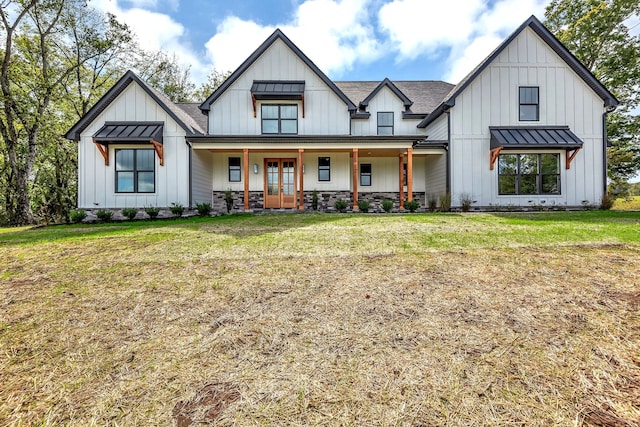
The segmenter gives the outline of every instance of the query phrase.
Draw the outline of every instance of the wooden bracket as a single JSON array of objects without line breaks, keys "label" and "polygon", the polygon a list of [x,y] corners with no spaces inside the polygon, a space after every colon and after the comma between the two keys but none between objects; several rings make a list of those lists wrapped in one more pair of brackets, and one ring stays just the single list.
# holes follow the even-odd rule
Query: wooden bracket
[{"label": "wooden bracket", "polygon": [[502,151],[503,147],[496,147],[498,148],[491,149],[490,152],[490,170],[494,170],[495,163],[498,158],[501,151]]},{"label": "wooden bracket", "polygon": [[577,148],[572,150],[567,150],[566,155],[566,169],[569,170],[570,168],[571,163],[581,149],[581,146]]},{"label": "wooden bracket", "polygon": [[256,100],[254,95],[252,93],[251,95],[253,110],[253,117],[255,118],[257,117],[256,104]]},{"label": "wooden bracket", "polygon": [[105,162],[105,166],[109,166],[109,153],[108,146],[102,144],[94,140],[94,143],[103,157]]},{"label": "wooden bracket", "polygon": [[150,141],[153,146],[156,153],[158,155],[160,167],[164,165],[163,144],[153,140]]}]

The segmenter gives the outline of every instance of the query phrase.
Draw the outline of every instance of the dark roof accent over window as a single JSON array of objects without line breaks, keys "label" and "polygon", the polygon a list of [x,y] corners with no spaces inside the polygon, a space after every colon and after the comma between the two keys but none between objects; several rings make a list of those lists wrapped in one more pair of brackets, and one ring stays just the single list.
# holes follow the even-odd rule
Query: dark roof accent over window
[{"label": "dark roof accent over window", "polygon": [[304,94],[305,86],[305,82],[303,81],[266,80],[254,80],[251,89],[251,93],[257,100],[300,100]]},{"label": "dark roof accent over window", "polygon": [[490,127],[490,147],[492,150],[498,148],[511,149],[515,148],[520,149],[552,148],[563,149],[574,149],[583,147],[583,141],[572,132],[567,125],[547,127]]},{"label": "dark roof accent over window", "polygon": [[106,145],[110,143],[135,143],[155,141],[156,142],[163,143],[163,122],[105,122],[105,125],[93,135],[94,141]]}]

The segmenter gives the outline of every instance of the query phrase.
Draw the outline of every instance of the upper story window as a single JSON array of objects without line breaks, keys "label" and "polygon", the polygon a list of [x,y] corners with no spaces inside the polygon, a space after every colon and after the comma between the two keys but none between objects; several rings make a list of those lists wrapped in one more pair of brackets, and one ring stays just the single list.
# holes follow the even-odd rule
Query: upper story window
[{"label": "upper story window", "polygon": [[155,151],[152,149],[117,149],[115,152],[116,163],[115,167],[116,189],[116,193],[151,193],[155,192]]},{"label": "upper story window", "polygon": [[330,181],[330,157],[319,157],[318,160],[318,181]]},{"label": "upper story window", "polygon": [[229,157],[228,162],[228,178],[229,182],[241,182],[241,161],[240,157]]},{"label": "upper story window", "polygon": [[377,112],[377,135],[394,135],[394,112]]},{"label": "upper story window", "polygon": [[298,106],[294,104],[265,104],[261,106],[262,128],[262,134],[298,134]]},{"label": "upper story window", "polygon": [[559,164],[560,158],[559,154],[500,154],[498,162],[498,178],[499,194],[504,195],[525,195],[548,194],[560,194],[560,168]]},{"label": "upper story window", "polygon": [[519,87],[519,121],[539,121],[539,87]]}]

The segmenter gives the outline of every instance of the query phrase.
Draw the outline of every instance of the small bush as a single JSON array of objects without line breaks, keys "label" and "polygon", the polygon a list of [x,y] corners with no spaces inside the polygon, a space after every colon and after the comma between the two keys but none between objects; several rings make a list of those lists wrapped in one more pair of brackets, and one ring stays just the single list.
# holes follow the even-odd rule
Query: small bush
[{"label": "small bush", "polygon": [[385,199],[387,200],[383,200],[382,205],[383,210],[387,213],[391,212],[392,208],[393,210],[394,202],[391,200]]},{"label": "small bush", "polygon": [[226,205],[227,211],[227,213],[230,213],[233,208],[233,195],[230,189],[224,192],[224,200]]},{"label": "small bush", "polygon": [[209,203],[197,203],[196,205],[196,209],[201,216],[209,216],[212,209],[211,204]]},{"label": "small bush", "polygon": [[317,190],[313,190],[312,197],[312,208],[314,211],[318,210],[318,199],[319,199]]},{"label": "small bush", "polygon": [[133,220],[137,214],[138,210],[134,208],[126,208],[121,210],[122,215],[130,220]]},{"label": "small bush", "polygon": [[419,203],[415,200],[410,200],[412,201],[406,201],[403,206],[411,212],[415,212],[419,207]]},{"label": "small bush", "polygon": [[437,209],[438,198],[435,196],[431,195],[428,197],[427,204],[427,205],[429,212],[435,212]]},{"label": "small bush", "polygon": [[441,195],[440,195],[439,199],[440,205],[440,210],[443,212],[447,212],[450,210],[451,206],[451,196],[449,193],[445,193]]},{"label": "small bush", "polygon": [[184,211],[184,207],[179,203],[171,203],[170,210],[174,216],[175,217],[181,217]]},{"label": "small bush", "polygon": [[75,209],[70,211],[69,216],[71,222],[74,223],[79,223],[83,221],[87,216],[87,214],[84,210],[80,209]]},{"label": "small bush", "polygon": [[339,212],[345,212],[346,209],[348,205],[348,202],[345,200],[340,199],[342,200],[336,200],[335,204],[334,205],[336,209]]},{"label": "small bush", "polygon": [[363,200],[359,200],[357,204],[358,204],[358,208],[361,212],[366,213],[369,211],[370,206],[370,202]]},{"label": "small bush", "polygon": [[472,204],[475,202],[472,197],[469,193],[464,193],[460,194],[459,199],[461,204],[461,208],[463,212],[469,212],[471,209]]},{"label": "small bush", "polygon": [[96,216],[99,220],[103,222],[107,222],[111,221],[113,213],[112,212],[108,210],[101,209],[96,212]]},{"label": "small bush", "polygon": [[145,208],[145,213],[151,218],[149,219],[154,219],[159,215],[160,209],[161,208],[151,206]]},{"label": "small bush", "polygon": [[605,193],[602,198],[601,201],[600,205],[600,209],[605,210],[609,210],[612,208],[615,201],[615,198],[609,194]]}]

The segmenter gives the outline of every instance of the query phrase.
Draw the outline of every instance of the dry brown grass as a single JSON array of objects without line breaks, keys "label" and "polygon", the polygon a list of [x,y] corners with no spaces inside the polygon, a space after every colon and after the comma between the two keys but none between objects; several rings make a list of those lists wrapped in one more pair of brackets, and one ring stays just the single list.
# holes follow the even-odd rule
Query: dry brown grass
[{"label": "dry brown grass", "polygon": [[[240,223],[235,238],[214,223],[172,235],[172,230],[150,230],[63,242],[45,242],[24,248],[0,246],[3,261],[0,316],[0,425],[199,425],[341,425],[350,426],[517,425],[640,426],[640,252],[637,245],[604,244],[441,250],[425,247],[418,251],[403,228],[379,230],[381,238],[391,232],[411,250],[389,243],[377,249],[320,248],[298,255],[269,246],[269,239],[253,253],[240,239],[272,232],[299,236],[294,229],[255,229]],[[350,233],[335,223],[316,225],[318,231],[328,227],[335,233]]]}]

